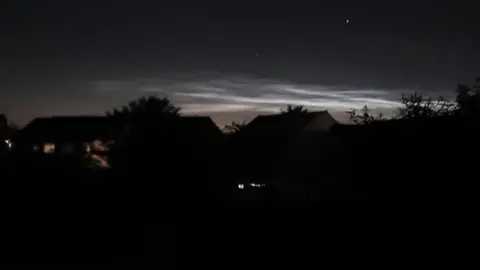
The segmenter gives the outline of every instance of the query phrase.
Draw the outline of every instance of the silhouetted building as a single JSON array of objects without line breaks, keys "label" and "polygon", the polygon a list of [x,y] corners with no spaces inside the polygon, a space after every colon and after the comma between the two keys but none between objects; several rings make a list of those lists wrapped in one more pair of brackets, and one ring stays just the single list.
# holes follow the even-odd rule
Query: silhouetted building
[{"label": "silhouetted building", "polygon": [[[176,148],[180,157],[181,162],[186,165],[188,169],[181,173],[191,178],[193,171],[200,178],[195,180],[199,183],[204,183],[208,180],[211,184],[216,185],[214,179],[219,175],[221,170],[224,166],[221,164],[225,161],[224,154],[224,134],[210,117],[196,116],[183,116],[178,118],[173,127],[176,138]],[[203,177],[205,179],[199,179]]]},{"label": "silhouetted building", "polygon": [[157,137],[158,143],[161,151],[169,152],[172,156],[179,156],[176,160],[180,160],[185,164],[196,167],[199,169],[203,166],[210,166],[218,157],[219,151],[224,139],[223,133],[213,121],[210,117],[196,116],[182,116],[178,117],[174,117],[168,121],[162,122],[161,120],[157,125],[161,126],[159,131],[151,133]]},{"label": "silhouetted building", "polygon": [[278,180],[295,177],[296,178],[302,178],[306,175],[310,176],[313,168],[317,168],[323,151],[328,151],[329,143],[328,133],[333,125],[337,125],[337,121],[326,111],[321,111],[317,112],[313,112],[270,115],[263,115],[256,118],[241,131],[238,134],[232,143],[235,149],[233,154],[240,153],[235,159],[240,158],[235,163],[244,162],[249,171],[249,177],[267,178]]},{"label": "silhouetted building", "polygon": [[245,134],[253,134],[256,136],[295,136],[301,133],[305,134],[309,132],[328,132],[333,125],[337,124],[337,121],[326,111],[320,111],[314,112],[285,114],[261,115],[252,120],[242,132]]},{"label": "silhouetted building", "polygon": [[[28,124],[12,138],[13,146],[13,152],[20,155],[58,155],[74,157],[84,157],[88,154],[92,154],[94,159],[103,157],[109,146],[124,136],[126,131],[126,124],[115,119],[107,117],[85,116],[56,116],[54,117],[36,118]],[[103,162],[99,160],[96,162]]]},{"label": "silhouetted building", "polygon": [[210,117],[200,116],[182,116],[178,118],[175,127],[182,138],[196,144],[209,144],[213,143],[216,144],[220,142],[223,138],[223,133]]},{"label": "silhouetted building", "polygon": [[121,175],[130,175],[135,178],[142,174],[142,182],[149,186],[149,191],[153,192],[152,198],[180,197],[185,196],[190,197],[195,195],[204,196],[203,190],[213,187],[222,166],[218,163],[222,160],[220,156],[223,142],[223,133],[209,117],[189,116],[156,115],[139,118],[132,122],[130,131],[125,143],[116,152],[112,167],[121,171]]},{"label": "silhouetted building", "polygon": [[208,151],[210,147],[217,145],[223,141],[223,134],[216,124],[212,120],[210,117],[196,116],[159,116],[161,117],[145,118],[137,120],[131,123],[132,127],[129,138],[130,142],[136,144],[139,152],[149,152],[149,150],[155,152],[161,150],[165,152],[179,153],[185,158],[191,157],[190,153],[195,156],[200,157],[204,157],[209,154]]}]

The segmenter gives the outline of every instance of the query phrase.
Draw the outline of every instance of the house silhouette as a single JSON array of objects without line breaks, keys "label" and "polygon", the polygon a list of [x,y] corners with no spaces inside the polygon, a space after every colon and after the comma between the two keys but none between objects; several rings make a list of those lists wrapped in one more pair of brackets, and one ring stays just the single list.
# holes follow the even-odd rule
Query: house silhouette
[{"label": "house silhouette", "polygon": [[[246,164],[241,176],[243,178],[248,178],[260,182],[285,181],[292,178],[292,176],[299,177],[302,169],[304,174],[311,175],[311,171],[306,171],[300,164],[311,164],[321,155],[320,151],[327,145],[328,135],[331,127],[338,124],[336,120],[326,111],[317,111],[319,112],[292,113],[269,115],[262,115],[257,117],[253,120],[231,140],[233,151],[232,159],[234,164]],[[314,167],[310,166],[310,170]]]},{"label": "house silhouette", "polygon": [[319,111],[317,112],[296,113],[288,114],[284,114],[262,115],[258,116],[249,123],[242,133],[257,136],[291,136],[299,133],[300,132],[328,132],[332,126],[337,124],[337,122],[328,111]]},{"label": "house silhouette", "polygon": [[54,116],[48,117],[36,118],[29,123],[20,131],[12,137],[14,148],[14,152],[22,154],[41,153],[61,154],[70,155],[83,155],[89,148],[85,145],[97,140],[105,141],[117,139],[123,135],[125,124],[113,118],[98,116]]}]

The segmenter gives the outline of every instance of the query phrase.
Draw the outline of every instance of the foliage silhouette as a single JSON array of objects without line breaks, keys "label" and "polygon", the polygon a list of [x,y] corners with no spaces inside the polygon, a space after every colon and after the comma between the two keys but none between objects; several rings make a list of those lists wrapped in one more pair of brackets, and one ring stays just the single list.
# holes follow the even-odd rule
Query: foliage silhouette
[{"label": "foliage silhouette", "polygon": [[352,109],[351,111],[347,112],[349,116],[349,119],[352,123],[357,124],[369,124],[377,120],[383,120],[385,119],[383,115],[383,114],[380,113],[376,115],[373,115],[370,111],[366,104],[359,112],[356,110]]},{"label": "foliage silhouette", "polygon": [[115,108],[111,112],[107,110],[107,116],[116,117],[122,117],[131,119],[131,120],[143,117],[149,117],[169,115],[172,116],[178,116],[181,109],[178,107],[174,106],[168,98],[164,98],[160,99],[153,96],[147,97],[142,97],[136,100],[130,102],[119,110]]},{"label": "foliage silhouette", "polygon": [[[381,170],[369,170],[369,180],[357,184],[359,188],[371,194],[377,190],[378,198],[385,200],[394,200],[398,198],[403,198],[407,195],[420,201],[436,196],[430,194],[443,194],[457,188],[458,194],[464,194],[468,192],[465,187],[476,172],[474,162],[469,155],[463,155],[464,149],[479,149],[479,140],[465,140],[465,138],[476,138],[479,134],[480,92],[478,79],[475,86],[458,85],[456,99],[452,101],[446,100],[441,97],[433,100],[417,93],[402,97],[398,113],[392,120],[407,120],[405,121],[382,121],[361,127],[346,127],[343,134],[345,141],[342,157],[347,158],[338,164],[350,164],[351,168],[349,172],[340,172],[338,177],[342,179],[352,179],[358,176],[358,172],[372,167],[372,159]],[[386,176],[384,172],[389,171],[407,172],[409,166],[414,166],[417,178],[407,177],[402,174]],[[365,115],[355,111],[349,115],[359,116],[357,123],[371,123],[373,118],[368,110]],[[447,174],[445,170],[432,169],[433,165],[438,168],[449,168],[448,170],[455,171],[455,181],[460,180],[461,184],[457,185],[453,183],[452,176]],[[433,155],[439,155],[431,166],[425,163]],[[362,158],[358,158],[359,153],[365,153]],[[386,192],[387,188],[393,192]]]},{"label": "foliage silhouette", "polygon": [[304,106],[298,105],[300,106],[288,105],[286,109],[282,110],[281,113],[284,114],[290,115],[291,114],[303,114],[308,113],[308,111]]},{"label": "foliage silhouette", "polygon": [[0,114],[0,138],[3,140],[8,138],[18,131],[20,129],[19,128],[16,124],[11,121],[9,121],[7,117],[3,114]]},{"label": "foliage silhouette", "polygon": [[120,110],[115,109],[111,112],[107,112],[107,116],[118,118],[123,121],[126,121],[129,126],[128,133],[122,143],[116,145],[112,148],[110,158],[113,167],[117,168],[132,165],[146,163],[149,154],[155,153],[161,146],[161,138],[169,135],[169,138],[176,137],[171,134],[166,134],[172,131],[165,127],[171,123],[172,119],[179,117],[179,112],[181,108],[174,105],[166,98],[161,99],[154,97],[141,98],[130,102]]},{"label": "foliage silhouette", "polygon": [[[441,96],[434,100],[417,92],[409,95],[402,95],[400,102],[402,105],[397,108],[397,114],[390,119],[419,119],[430,118],[440,116],[454,115],[457,114],[461,107],[470,108],[476,107],[470,103],[475,103],[475,96],[471,94],[471,89],[467,87],[461,87],[458,93],[457,101],[450,101],[446,100]],[[368,124],[380,120],[389,120],[382,114],[374,115],[366,105],[359,111],[354,109],[353,109],[348,112],[349,120],[355,124]],[[459,98],[463,101],[462,105],[458,102]]]},{"label": "foliage silhouette", "polygon": [[469,86],[461,84],[457,86],[456,98],[456,102],[458,106],[456,113],[462,115],[473,115],[477,116],[480,115],[480,77],[478,77],[474,85],[469,87]]},{"label": "foliage silhouette", "polygon": [[239,132],[244,129],[247,125],[245,122],[237,123],[238,122],[233,122],[230,124],[225,126],[224,129],[227,133],[231,134],[235,134],[235,133]]},{"label": "foliage silhouette", "polygon": [[8,125],[9,129],[9,135],[13,135],[12,134],[17,132],[21,129],[20,128],[15,122],[11,121],[10,121]]},{"label": "foliage silhouette", "polygon": [[445,100],[441,95],[435,102],[432,98],[426,97],[419,93],[415,92],[414,94],[408,95],[403,95],[401,99],[402,106],[398,108],[396,119],[410,119],[429,118],[438,116],[451,115],[456,111],[457,107],[455,102]]}]

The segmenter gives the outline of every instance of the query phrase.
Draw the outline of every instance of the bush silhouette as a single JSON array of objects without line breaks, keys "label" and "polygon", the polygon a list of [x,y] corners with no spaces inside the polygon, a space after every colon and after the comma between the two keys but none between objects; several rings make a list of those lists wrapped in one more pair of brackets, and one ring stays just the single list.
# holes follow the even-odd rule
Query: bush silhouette
[{"label": "bush silhouette", "polygon": [[231,134],[235,134],[235,133],[239,132],[244,129],[247,125],[245,122],[240,123],[234,122],[233,122],[230,124],[225,126],[224,129],[227,133]]},{"label": "bush silhouette", "polygon": [[126,118],[131,120],[135,120],[138,118],[147,117],[168,115],[173,116],[178,116],[181,109],[173,105],[168,98],[162,98],[162,99],[152,96],[147,97],[143,97],[136,100],[130,102],[124,106],[120,109],[116,109],[116,108],[111,111],[107,111],[107,116],[116,117]]},{"label": "bush silhouette", "polygon": [[138,166],[143,163],[145,164],[151,158],[147,155],[158,153],[160,149],[169,144],[168,139],[176,138],[171,133],[171,122],[179,116],[180,107],[175,106],[166,98],[160,99],[155,97],[146,97],[128,103],[128,105],[123,106],[121,110],[115,109],[111,112],[106,113],[108,116],[122,120],[127,121],[129,125],[128,133],[125,139],[120,145],[116,145],[112,151],[112,166],[127,168]]},{"label": "bush silhouette", "polygon": [[301,106],[287,105],[287,108],[283,110],[281,110],[281,113],[284,114],[289,115],[294,114],[292,115],[299,114],[303,114],[308,113],[308,111],[305,107],[300,105]]},{"label": "bush silhouette", "polygon": [[383,114],[379,113],[381,114],[373,115],[370,111],[366,104],[359,112],[356,110],[352,109],[351,111],[347,112],[349,116],[349,119],[352,123],[357,124],[369,124],[377,120],[383,120],[384,118]]}]

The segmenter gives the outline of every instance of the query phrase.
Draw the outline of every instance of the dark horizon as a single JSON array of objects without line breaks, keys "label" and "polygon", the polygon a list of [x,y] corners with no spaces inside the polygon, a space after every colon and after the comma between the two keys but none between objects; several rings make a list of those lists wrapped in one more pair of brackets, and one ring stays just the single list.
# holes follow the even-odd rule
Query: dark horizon
[{"label": "dark horizon", "polygon": [[300,3],[285,5],[264,3],[232,5],[209,2],[194,5],[137,1],[34,1],[7,2],[0,12],[1,58],[0,73],[0,112],[22,126],[35,117],[64,114],[100,114],[144,95],[167,96],[186,113],[212,116],[219,125],[253,118],[256,114],[277,111],[287,104],[302,105],[315,110],[328,110],[341,121],[343,111],[367,105],[374,109],[388,111],[397,107],[400,94],[416,91],[435,97],[439,95],[451,97],[458,83],[471,83],[479,74],[480,26],[471,3],[460,1],[439,1],[434,4],[416,1],[385,3],[378,1],[338,1],[334,3],[322,1],[308,5]]}]

